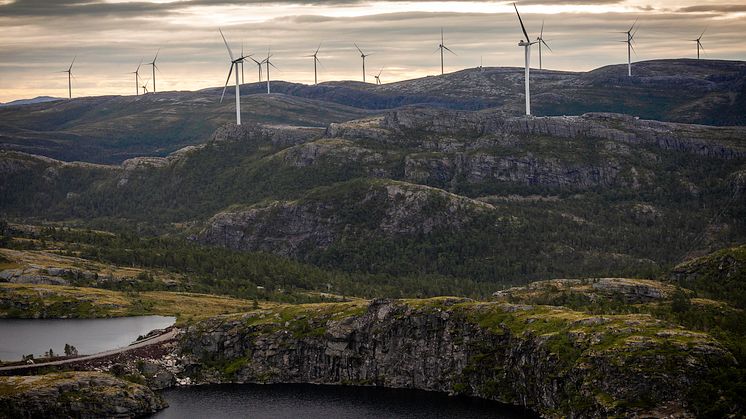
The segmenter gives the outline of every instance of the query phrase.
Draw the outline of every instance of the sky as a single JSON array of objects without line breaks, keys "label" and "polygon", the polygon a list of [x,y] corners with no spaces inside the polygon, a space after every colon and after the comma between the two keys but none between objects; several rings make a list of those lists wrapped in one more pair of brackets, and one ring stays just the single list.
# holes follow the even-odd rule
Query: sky
[{"label": "sky", "polygon": [[[516,45],[523,36],[511,2],[444,1],[282,0],[271,2],[245,0],[0,0],[0,102],[43,95],[67,97],[67,69],[75,56],[73,96],[136,94],[135,71],[139,62],[149,63],[160,48],[156,90],[192,90],[223,85],[231,63],[217,28],[221,28],[234,51],[251,53],[260,60],[270,48],[279,71],[273,69],[272,78],[303,83],[313,83],[312,53],[319,47],[319,81],[362,80],[361,59],[353,43],[357,43],[369,56],[366,62],[369,83],[380,70],[383,83],[440,73],[440,59],[437,51],[442,27],[446,45],[456,54],[446,54],[446,72],[478,66],[523,66],[523,50]],[[544,38],[553,51],[543,50],[543,68],[584,72],[604,65],[626,63],[625,31],[639,18],[633,61],[667,58],[696,57],[695,39],[706,29],[702,41],[705,51],[702,58],[746,60],[746,4],[739,0],[524,0],[517,3],[530,36],[536,38],[544,21]],[[258,80],[256,64],[245,64],[245,82]],[[152,90],[151,67],[143,65],[141,74]],[[537,51],[533,51],[532,66],[538,66]]]}]

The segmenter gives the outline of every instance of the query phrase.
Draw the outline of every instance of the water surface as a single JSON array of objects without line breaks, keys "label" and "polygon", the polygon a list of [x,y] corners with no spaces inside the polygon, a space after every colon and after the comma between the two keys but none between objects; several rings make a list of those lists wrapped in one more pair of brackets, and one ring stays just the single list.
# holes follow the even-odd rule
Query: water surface
[{"label": "water surface", "polygon": [[171,406],[151,417],[159,419],[234,418],[299,418],[303,419],[320,418],[324,419],[341,418],[407,419],[452,418],[466,419],[477,418],[537,418],[531,412],[494,402],[472,398],[450,397],[445,394],[411,390],[367,387],[330,386],[303,384],[277,384],[273,385],[230,384],[172,388],[161,393]]},{"label": "water surface", "polygon": [[57,354],[64,354],[64,347],[66,343],[76,347],[80,355],[97,353],[126,346],[133,342],[138,336],[143,335],[154,329],[160,329],[173,325],[175,317],[153,316],[131,317],[96,319],[0,319],[0,360],[7,361],[20,360],[23,355],[33,353],[37,358],[51,348]]}]

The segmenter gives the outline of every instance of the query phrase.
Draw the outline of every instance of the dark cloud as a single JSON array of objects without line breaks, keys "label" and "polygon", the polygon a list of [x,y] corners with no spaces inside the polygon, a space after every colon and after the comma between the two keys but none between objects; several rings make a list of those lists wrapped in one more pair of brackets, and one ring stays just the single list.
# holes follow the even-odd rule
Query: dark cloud
[{"label": "dark cloud", "polygon": [[706,5],[701,5],[686,7],[678,9],[678,11],[683,12],[687,12],[691,13],[694,12],[698,13],[703,12],[728,13],[746,12],[746,4],[710,4]]}]

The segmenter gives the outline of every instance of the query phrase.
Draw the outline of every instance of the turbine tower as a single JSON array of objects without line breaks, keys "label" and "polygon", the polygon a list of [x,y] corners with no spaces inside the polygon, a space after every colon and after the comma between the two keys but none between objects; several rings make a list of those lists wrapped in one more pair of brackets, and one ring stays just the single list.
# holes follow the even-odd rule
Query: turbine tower
[{"label": "turbine tower", "polygon": [[360,56],[362,59],[362,67],[363,81],[364,83],[366,82],[365,75],[366,77],[365,68],[365,58],[372,54],[367,54],[363,53],[363,52],[355,42],[354,44],[355,46],[360,53],[361,54]]},{"label": "turbine tower", "polygon": [[147,65],[151,65],[152,67],[152,71],[153,89],[153,93],[157,92],[156,91],[156,80],[155,76],[157,68],[157,64],[156,63],[160,48],[159,48],[152,62],[145,64]]},{"label": "turbine tower", "polygon": [[627,44],[628,60],[628,76],[630,77],[632,76],[631,71],[631,53],[635,50],[632,44],[637,31],[636,25],[639,17],[628,30],[621,33],[626,34],[627,38],[625,41],[620,41]]},{"label": "turbine tower", "polygon": [[267,87],[267,94],[270,94],[270,66],[274,67],[275,69],[279,70],[270,60],[272,53],[271,55],[269,48],[268,51],[267,58],[262,61],[267,64],[266,65]]},{"label": "turbine tower", "polygon": [[227,86],[234,68],[235,66],[235,87],[236,109],[236,124],[241,126],[240,99],[240,90],[239,69],[239,65],[246,57],[242,55],[237,58],[235,58],[223,34],[221,29],[218,29],[224,42],[231,60],[229,73],[221,96],[220,103],[222,103]]},{"label": "turbine tower", "polygon": [[71,99],[72,98],[71,93],[71,80],[73,76],[72,75],[72,70],[76,57],[75,55],[68,69],[60,72],[64,72],[68,74],[68,83],[69,99]]},{"label": "turbine tower", "polygon": [[441,71],[441,75],[445,74],[444,73],[444,50],[446,50],[451,53],[455,55],[456,55],[453,51],[448,48],[444,43],[444,37],[443,28],[441,28],[441,42],[438,47],[440,51]]},{"label": "turbine tower", "polygon": [[251,60],[255,62],[258,66],[258,74],[259,78],[258,81],[261,82],[262,80],[262,67],[264,63],[264,61],[258,61],[252,57],[249,57]]},{"label": "turbine tower", "polygon": [[145,83],[145,84],[141,86],[143,90],[143,94],[144,94],[148,93],[147,86],[147,85],[150,80],[149,78]]},{"label": "turbine tower", "polygon": [[530,46],[540,41],[529,42],[530,38],[526,30],[519,13],[517,7],[515,3],[513,3],[524,35],[525,35],[525,40],[521,40],[518,45],[524,47],[525,53],[525,112],[527,116],[531,116],[530,99],[530,87],[529,83],[530,77]]},{"label": "turbine tower", "polygon": [[377,75],[375,74],[370,74],[375,78],[377,86],[378,85],[381,85],[380,76],[382,72],[383,68],[384,67],[382,67]]},{"label": "turbine tower", "polygon": [[542,21],[541,32],[540,30],[540,35],[536,40],[538,44],[539,64],[539,68],[542,69],[542,43],[550,52],[552,51],[548,44],[547,44],[543,38],[544,21]]},{"label": "turbine tower", "polygon": [[308,57],[313,57],[314,69],[314,84],[318,84],[317,77],[317,63],[319,64],[321,63],[317,56],[318,53],[320,49],[321,44],[320,43],[317,49],[313,54],[305,56]]},{"label": "turbine tower", "polygon": [[139,76],[139,70],[142,64],[142,58],[141,61],[138,65],[136,70],[137,71],[130,73],[135,75],[136,83],[136,96],[139,95],[139,88],[140,90],[139,81],[140,77]]},{"label": "turbine tower", "polygon": [[699,61],[700,57],[700,48],[704,53],[704,48],[701,42],[701,40],[707,28],[705,28],[705,29],[697,39],[689,40],[696,43],[697,49],[697,58]]}]

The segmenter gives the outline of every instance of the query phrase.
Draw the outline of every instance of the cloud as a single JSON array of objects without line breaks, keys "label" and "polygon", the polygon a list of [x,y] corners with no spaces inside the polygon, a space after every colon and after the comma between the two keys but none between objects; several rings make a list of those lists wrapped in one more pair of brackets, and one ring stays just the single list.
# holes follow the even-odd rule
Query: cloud
[{"label": "cloud", "polygon": [[[361,4],[349,7],[265,6],[224,6],[237,2],[222,1],[223,6],[192,6],[205,0],[189,0],[166,5],[141,2],[126,4],[94,5],[95,15],[74,14],[66,8],[89,7],[80,0],[58,0],[54,2],[19,0],[15,5],[50,7],[45,13],[62,13],[52,18],[38,15],[8,17],[0,5],[0,101],[40,95],[62,96],[66,94],[67,80],[59,71],[67,68],[73,55],[77,55],[74,95],[132,94],[131,73],[143,57],[148,62],[160,47],[158,86],[168,90],[185,89],[193,90],[224,84],[228,56],[216,28],[221,25],[234,51],[244,45],[247,50],[262,55],[271,47],[276,65],[282,70],[276,76],[287,81],[310,82],[314,79],[312,62],[307,56],[321,43],[319,76],[322,81],[360,78],[360,58],[352,43],[357,42],[365,51],[374,54],[365,62],[371,70],[383,67],[382,81],[387,82],[439,73],[439,56],[435,52],[443,26],[446,44],[459,55],[446,57],[446,71],[477,66],[482,59],[486,66],[521,66],[524,54],[516,44],[523,37],[514,12],[502,3],[484,3],[503,7],[504,13],[466,13],[468,4],[443,12],[409,9],[410,3],[386,3],[376,7]],[[632,5],[629,13],[542,13],[543,7],[527,6],[522,13],[529,34],[535,36],[545,19],[545,38],[554,52],[544,51],[543,64],[553,69],[580,71],[626,61],[626,51],[616,30],[626,30],[637,15],[641,16],[636,48],[640,59],[669,58],[697,55],[693,44],[682,40],[696,38],[705,26],[711,25],[703,40],[709,58],[746,59],[746,44],[732,41],[744,32],[746,17],[735,14],[727,20],[720,15],[684,16],[680,13],[656,11],[641,13]],[[246,66],[246,82],[256,80],[256,65]]]},{"label": "cloud", "polygon": [[746,4],[710,4],[704,5],[691,6],[678,9],[678,11],[690,13],[695,12],[699,13],[700,12],[731,13],[746,12]]}]

